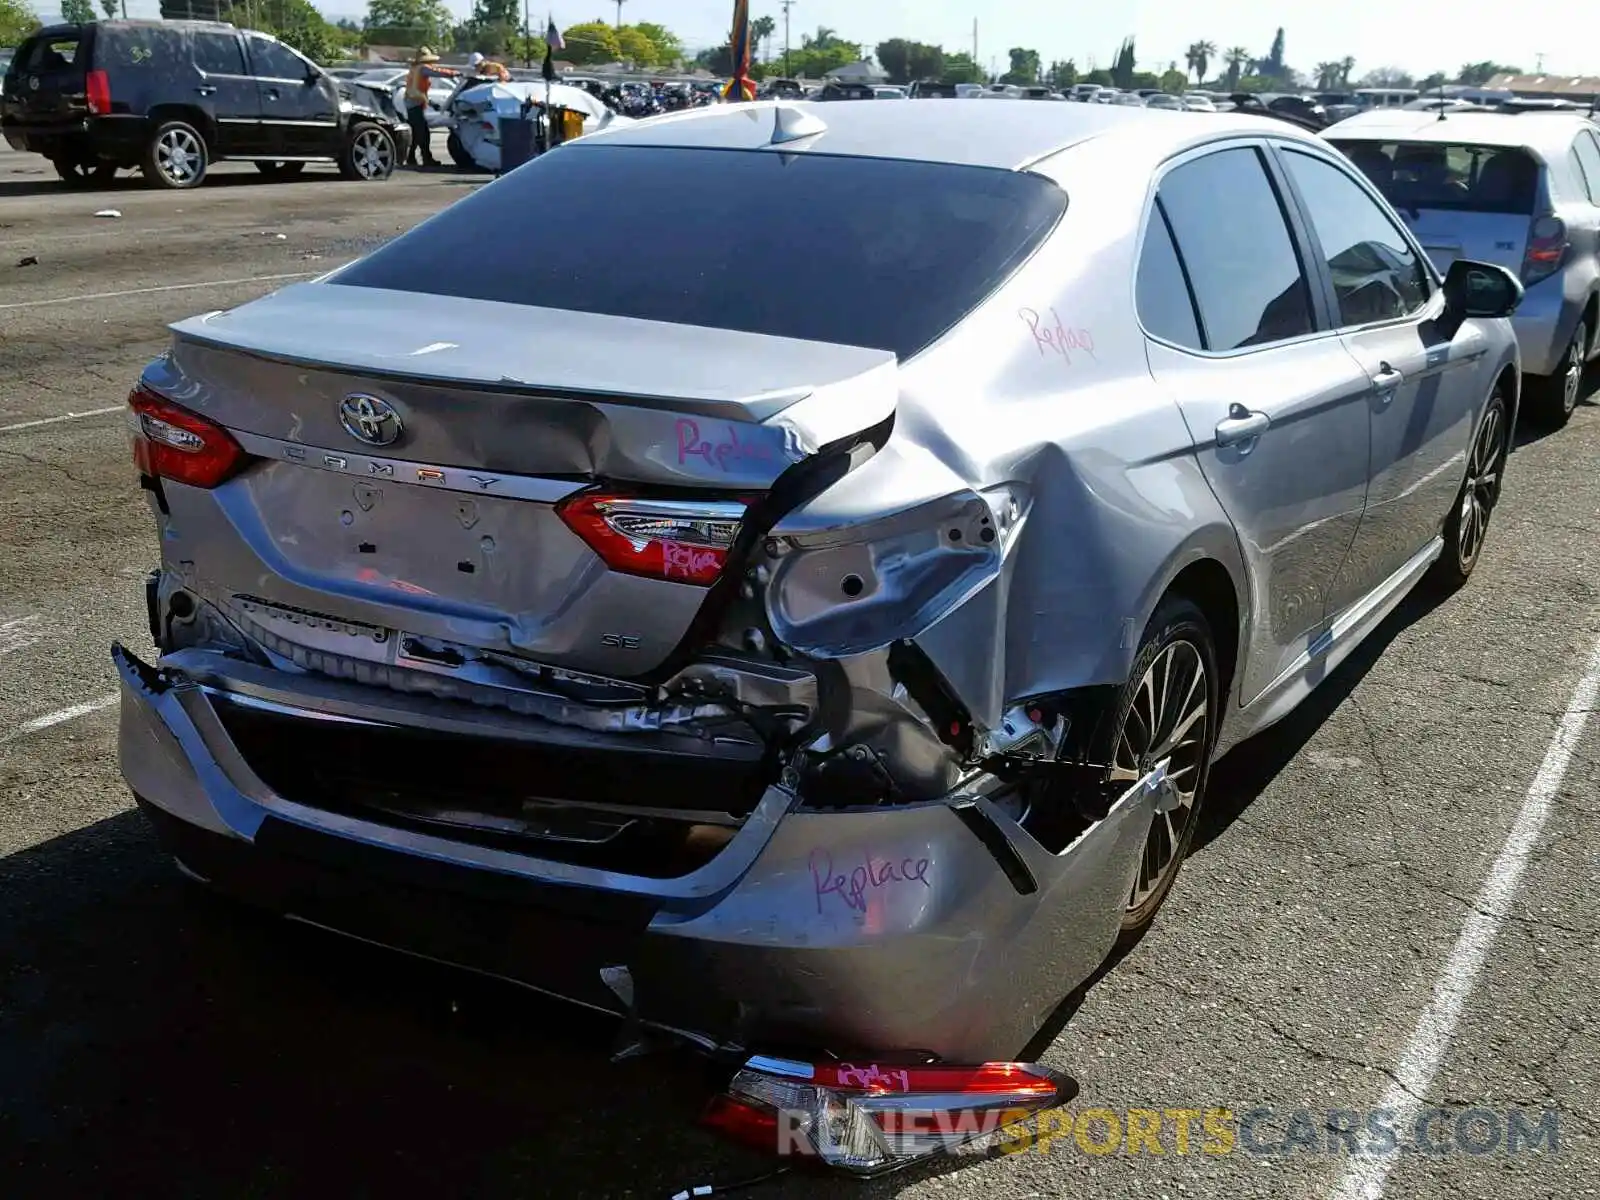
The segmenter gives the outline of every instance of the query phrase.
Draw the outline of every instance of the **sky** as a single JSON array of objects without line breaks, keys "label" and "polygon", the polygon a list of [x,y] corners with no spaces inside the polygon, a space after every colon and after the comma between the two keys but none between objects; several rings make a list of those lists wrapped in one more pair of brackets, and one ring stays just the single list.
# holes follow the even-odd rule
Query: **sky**
[{"label": "sky", "polygon": [[[1004,66],[1009,47],[1037,48],[1044,62],[1072,57],[1081,70],[1109,65],[1122,38],[1135,36],[1140,69],[1158,69],[1175,60],[1182,70],[1185,47],[1197,40],[1213,41],[1221,50],[1239,44],[1264,57],[1279,24],[1285,27],[1287,63],[1305,73],[1319,62],[1355,57],[1357,77],[1377,67],[1395,66],[1419,76],[1487,58],[1535,70],[1542,54],[1544,70],[1559,74],[1600,74],[1600,6],[1583,0],[1520,0],[1514,7],[1471,0],[1348,0],[1299,6],[1255,0],[1128,0],[1116,5],[1071,5],[1055,0],[1009,0],[999,5],[972,0],[795,0],[790,15],[793,45],[821,25],[871,50],[878,42],[897,36],[970,52],[977,17],[979,61]],[[732,0],[625,0],[623,21],[665,24],[694,49],[723,41],[731,22]],[[615,0],[542,0],[562,27],[594,18],[616,20]],[[778,0],[750,0],[751,17],[772,15],[780,27],[772,48],[781,49],[783,22]],[[330,17],[363,14],[363,0],[321,0],[319,6]],[[129,16],[157,15],[157,0],[128,0]],[[462,15],[471,9],[471,0],[446,0]],[[56,6],[49,0],[33,0],[43,16]],[[534,12],[534,24],[543,24],[543,11]]]}]

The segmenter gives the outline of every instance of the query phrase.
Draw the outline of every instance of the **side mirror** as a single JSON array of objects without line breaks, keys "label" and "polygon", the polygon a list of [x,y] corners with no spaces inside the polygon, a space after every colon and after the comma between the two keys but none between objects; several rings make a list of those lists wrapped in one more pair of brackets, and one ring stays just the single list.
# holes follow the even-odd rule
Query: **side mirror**
[{"label": "side mirror", "polygon": [[1522,301],[1524,290],[1520,280],[1506,268],[1493,264],[1461,259],[1452,263],[1446,275],[1443,286],[1447,310],[1458,318],[1496,318],[1509,317]]}]

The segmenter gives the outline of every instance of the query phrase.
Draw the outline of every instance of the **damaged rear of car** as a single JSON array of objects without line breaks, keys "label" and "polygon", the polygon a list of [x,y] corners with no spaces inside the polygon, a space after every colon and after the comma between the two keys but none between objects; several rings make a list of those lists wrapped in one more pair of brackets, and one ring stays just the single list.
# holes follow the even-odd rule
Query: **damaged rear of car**
[{"label": "damaged rear of car", "polygon": [[[1190,525],[1209,493],[1173,456],[1189,443],[1176,409],[1147,391],[1105,408],[1116,379],[1086,377],[1072,435],[1138,453],[1098,479],[1020,407],[1001,415],[989,398],[1010,393],[1041,405],[1059,393],[1061,364],[1040,352],[1038,283],[1082,276],[1078,253],[1056,237],[1069,210],[1062,184],[1040,172],[874,156],[632,143],[625,131],[588,138],[498,181],[349,268],[232,310],[187,320],[130,397],[135,454],[161,532],[162,564],[149,581],[153,665],[119,647],[122,771],[185,870],[308,922],[506,977],[717,1047],[783,1047],[976,1062],[1016,1054],[1066,992],[1094,971],[1122,930],[1155,812],[1179,787],[1181,747],[1114,770],[1093,738],[1139,646],[1132,605],[1153,605],[1163,581],[1120,545],[1134,531]],[[1110,361],[1138,341],[1079,309],[1081,359]],[[484,230],[513,230],[489,255]]]}]

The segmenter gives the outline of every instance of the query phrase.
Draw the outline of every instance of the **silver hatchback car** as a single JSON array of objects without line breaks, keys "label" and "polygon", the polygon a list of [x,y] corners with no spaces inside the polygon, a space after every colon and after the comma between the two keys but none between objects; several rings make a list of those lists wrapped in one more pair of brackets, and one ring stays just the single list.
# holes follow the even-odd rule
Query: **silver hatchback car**
[{"label": "silver hatchback car", "polygon": [[1448,113],[1387,110],[1358,115],[1329,128],[1323,135],[1347,153],[1396,207],[1441,272],[1459,257],[1498,263],[1518,273],[1527,290],[1513,322],[1520,343],[1527,415],[1548,426],[1564,426],[1579,400],[1585,367],[1600,349],[1600,128],[1578,112]]},{"label": "silver hatchback car", "polygon": [[1226,114],[1203,123],[1114,106],[746,105],[685,114],[586,137],[532,162],[328,277],[183,323],[130,395],[136,461],[160,533],[161,563],[147,584],[155,663],[120,648],[122,772],[186,872],[316,924],[519,980],[712,1046],[798,1046],[976,1062],[1017,1054],[1064,995],[1153,918],[1191,842],[1214,756],[1286,715],[1427,573],[1455,585],[1473,570],[1497,498],[1518,398],[1513,275],[1462,260],[1443,279],[1369,182],[1325,142],[1280,123]]}]

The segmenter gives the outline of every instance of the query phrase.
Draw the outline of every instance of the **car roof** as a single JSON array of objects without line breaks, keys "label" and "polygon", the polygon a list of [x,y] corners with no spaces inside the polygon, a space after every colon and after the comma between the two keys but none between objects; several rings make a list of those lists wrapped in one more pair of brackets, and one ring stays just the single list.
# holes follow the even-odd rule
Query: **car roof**
[{"label": "car roof", "polygon": [[1316,140],[1280,121],[1253,115],[1207,114],[1202,117],[1137,106],[1042,105],[1029,100],[995,100],[980,106],[896,105],[762,101],[687,111],[598,131],[568,145],[625,145],[755,151],[772,143],[777,108],[821,119],[826,131],[781,145],[784,152],[913,160],[1014,170],[1025,168],[1056,152],[1091,139],[1112,137],[1148,151],[1175,151],[1219,134],[1249,133]]},{"label": "car roof", "polygon": [[1581,111],[1540,113],[1536,116],[1488,112],[1447,113],[1442,121],[1436,112],[1392,109],[1359,114],[1330,126],[1323,134],[1333,140],[1401,141],[1528,148],[1547,158],[1565,153],[1579,129],[1595,127]]}]

